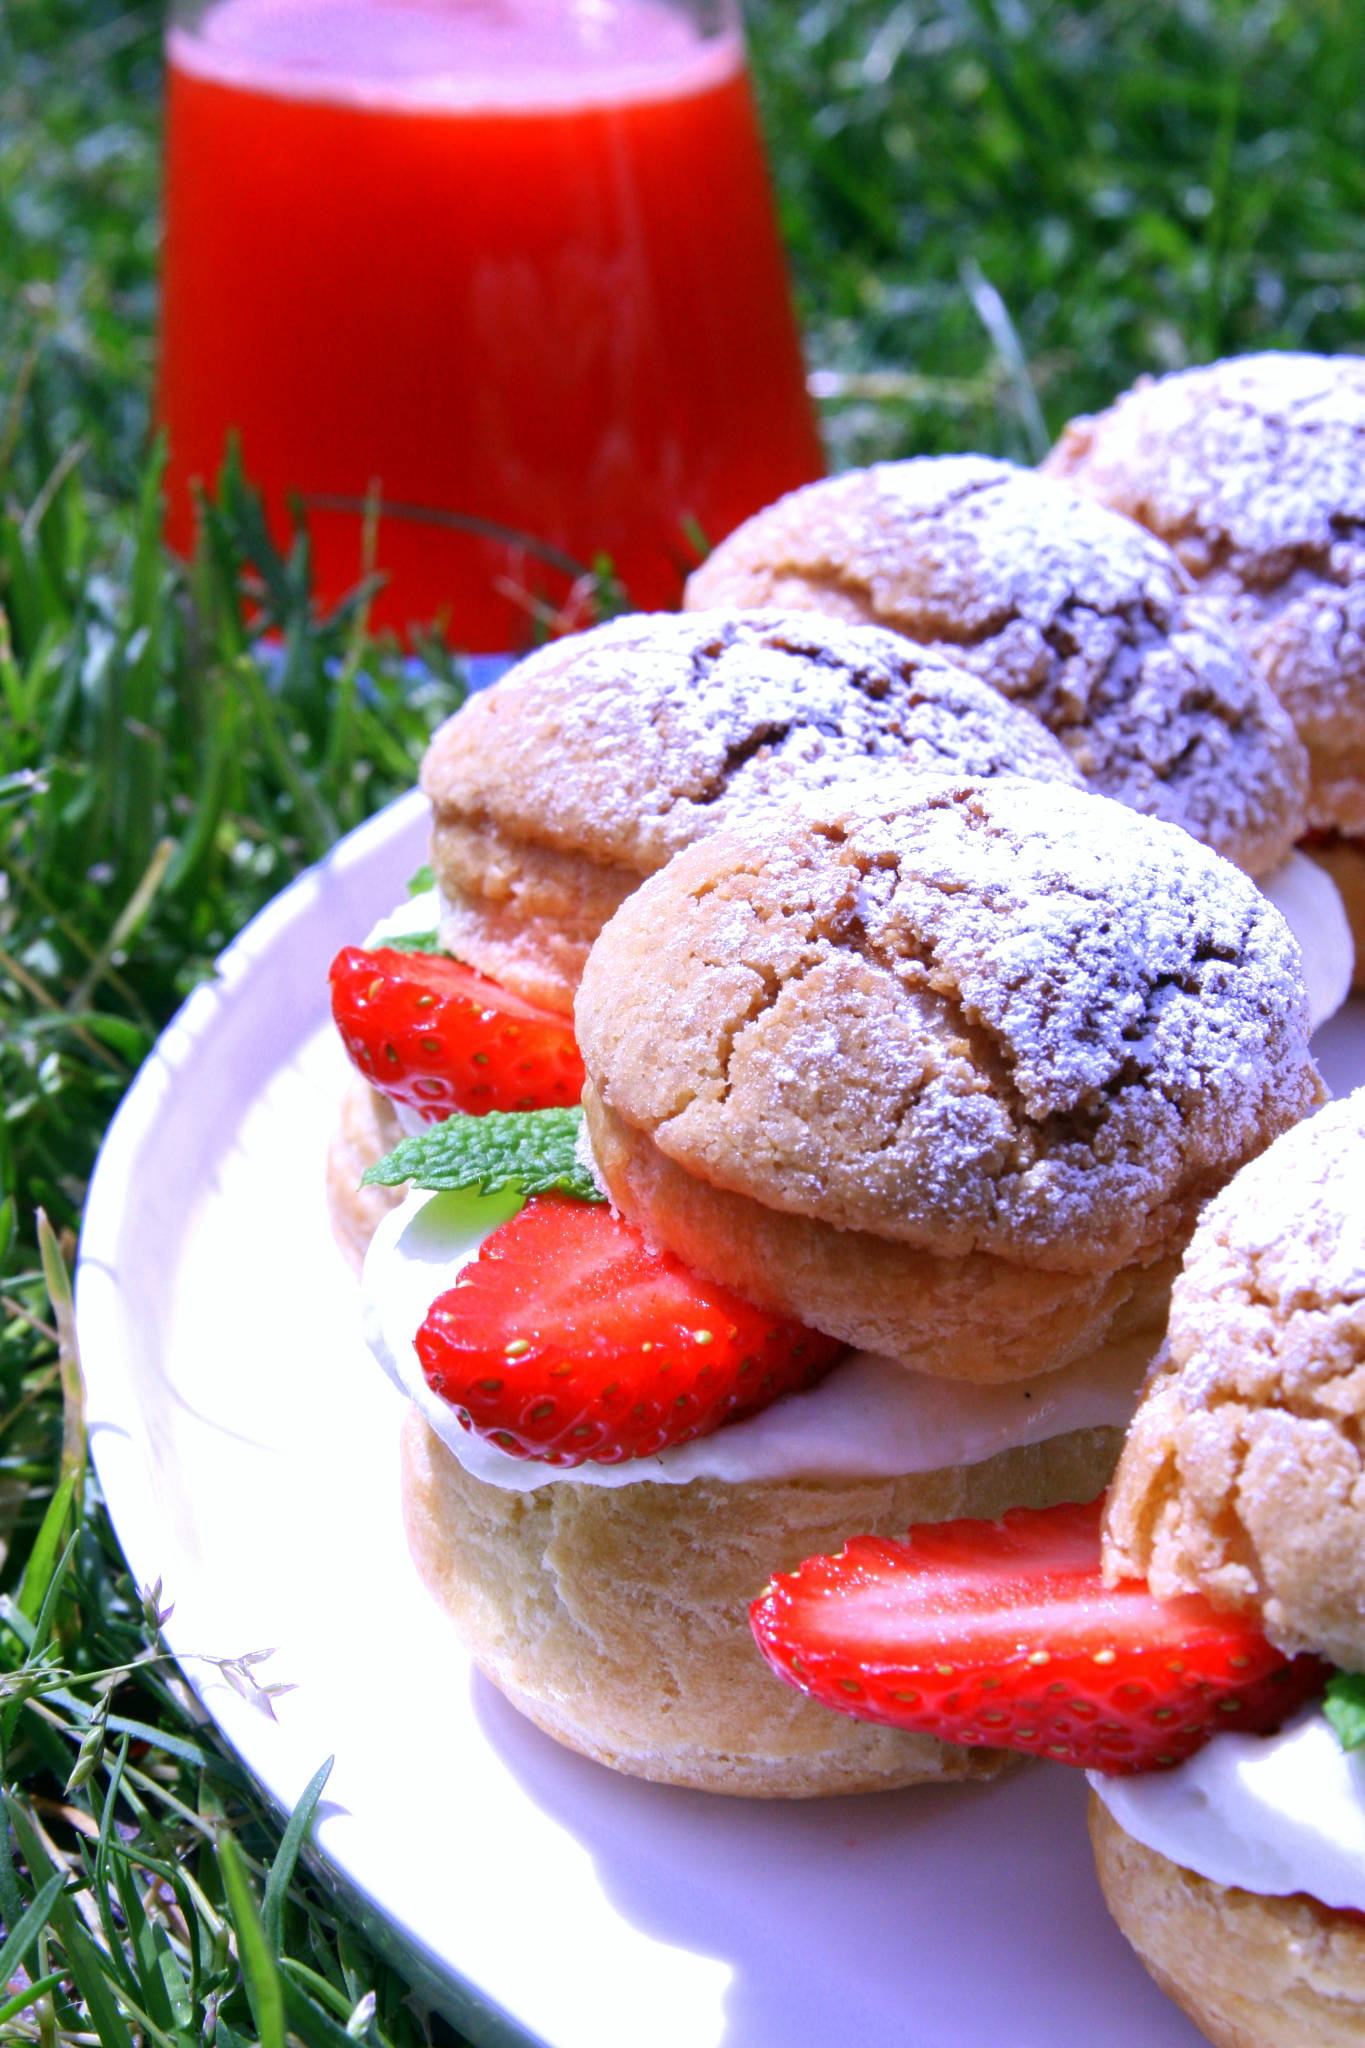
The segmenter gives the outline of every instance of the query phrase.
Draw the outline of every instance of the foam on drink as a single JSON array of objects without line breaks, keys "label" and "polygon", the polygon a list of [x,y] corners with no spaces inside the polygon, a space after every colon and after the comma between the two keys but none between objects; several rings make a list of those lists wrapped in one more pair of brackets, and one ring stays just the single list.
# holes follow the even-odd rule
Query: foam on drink
[{"label": "foam on drink", "polygon": [[686,14],[644,0],[590,0],[570,8],[551,0],[503,0],[503,5],[433,0],[220,0],[194,29],[171,29],[168,46],[172,63],[205,77],[287,97],[325,99],[343,104],[400,108],[404,111],[585,106],[697,91],[743,68],[743,49],[734,31],[704,39]]}]

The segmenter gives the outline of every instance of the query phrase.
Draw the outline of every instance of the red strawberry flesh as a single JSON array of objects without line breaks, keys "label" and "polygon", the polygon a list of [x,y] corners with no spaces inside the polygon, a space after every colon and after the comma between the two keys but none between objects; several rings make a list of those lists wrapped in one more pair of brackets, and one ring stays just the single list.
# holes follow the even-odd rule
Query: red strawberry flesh
[{"label": "red strawberry flesh", "polygon": [[549,1196],[535,1200],[487,1240],[450,1290],[435,1302],[416,1338],[417,1352],[429,1386],[458,1409],[465,1425],[507,1452],[563,1466],[645,1457],[741,1418],[820,1377],[843,1348],[834,1340],[763,1311],[693,1273],[672,1255],[652,1250],[637,1229],[602,1206]]},{"label": "red strawberry flesh", "polygon": [[440,1121],[457,1111],[473,1114],[567,1106],[579,1101],[585,1075],[569,1019],[533,1004],[446,956],[386,948],[348,948],[340,951],[331,967],[332,1012],[353,1065],[379,1091],[419,1112],[426,1122]]},{"label": "red strawberry flesh", "polygon": [[855,1715],[963,1744],[1008,1747],[1118,1774],[1164,1767],[1183,1761],[1221,1728],[1267,1733],[1322,1687],[1327,1669],[1312,1657],[1289,1661],[1268,1644],[1250,1617],[1218,1612],[1199,1595],[1158,1602],[1140,1580],[1106,1588],[1100,1575],[1100,1501],[1039,1511],[1015,1510],[997,1523],[966,1521],[918,1527],[905,1543],[870,1537],[853,1538],[838,1557],[815,1557],[773,1581],[750,1611],[758,1646],[778,1674],[824,1703]]}]

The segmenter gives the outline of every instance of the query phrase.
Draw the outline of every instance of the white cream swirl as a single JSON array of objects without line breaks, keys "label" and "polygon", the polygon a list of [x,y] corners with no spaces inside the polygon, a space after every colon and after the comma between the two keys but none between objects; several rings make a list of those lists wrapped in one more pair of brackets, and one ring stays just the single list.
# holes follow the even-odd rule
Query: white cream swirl
[{"label": "white cream swirl", "polygon": [[1328,1907],[1365,1912],[1365,1752],[1344,1752],[1319,1708],[1308,1708],[1273,1736],[1219,1734],[1184,1764],[1172,1770],[1117,1778],[1089,1772],[1090,1784],[1119,1826],[1144,1846],[1218,1884],[1272,1897],[1306,1892]]},{"label": "white cream swirl", "polygon": [[433,1302],[477,1253],[482,1240],[522,1206],[516,1195],[414,1193],[379,1225],[365,1262],[362,1295],[365,1336],[380,1363],[472,1476],[508,1490],[525,1491],[560,1482],[609,1487],[647,1482],[681,1485],[702,1477],[734,1483],[804,1477],[889,1477],[981,1462],[1006,1450],[1090,1426],[1126,1427],[1156,1341],[1151,1335],[1106,1346],[1089,1359],[1031,1383],[997,1387],[967,1386],[908,1371],[892,1361],[861,1352],[840,1363],[816,1388],[787,1396],[756,1416],[650,1458],[565,1468],[510,1456],[463,1428],[455,1408],[428,1389],[412,1341]]}]

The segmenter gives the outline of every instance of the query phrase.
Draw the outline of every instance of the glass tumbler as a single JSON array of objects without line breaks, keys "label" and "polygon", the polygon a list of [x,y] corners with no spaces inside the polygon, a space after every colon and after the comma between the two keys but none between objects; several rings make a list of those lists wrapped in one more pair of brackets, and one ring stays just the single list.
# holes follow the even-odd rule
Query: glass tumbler
[{"label": "glass tumbler", "polygon": [[365,501],[378,500],[377,565],[387,579],[375,616],[399,629],[440,618],[452,643],[475,653],[518,648],[574,617],[586,573],[607,558],[636,609],[673,607],[700,547],[823,468],[733,0],[181,0],[170,19],[163,297],[157,412],[169,438],[169,539],[186,552],[193,540],[193,480],[212,486],[232,433],[282,538],[294,499],[309,519],[319,598],[334,601],[362,574]]}]

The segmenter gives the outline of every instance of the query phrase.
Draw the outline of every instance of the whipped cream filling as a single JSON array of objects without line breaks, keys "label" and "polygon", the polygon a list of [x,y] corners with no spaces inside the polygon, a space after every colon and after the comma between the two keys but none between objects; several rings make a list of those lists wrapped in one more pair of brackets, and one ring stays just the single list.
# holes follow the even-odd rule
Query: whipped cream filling
[{"label": "whipped cream filling", "polygon": [[1308,1708],[1272,1736],[1219,1734],[1184,1764],[1171,1770],[1121,1778],[1088,1772],[1091,1787],[1120,1826],[1143,1845],[1211,1881],[1271,1897],[1306,1892],[1328,1907],[1365,1912],[1365,1752],[1344,1752],[1319,1708]]},{"label": "whipped cream filling", "polygon": [[1315,1030],[1339,1009],[1350,993],[1354,970],[1354,942],[1340,893],[1327,871],[1295,849],[1274,872],[1259,879],[1258,886],[1284,918],[1300,948],[1312,1030]]},{"label": "whipped cream filling", "polygon": [[441,917],[441,904],[438,889],[433,886],[408,897],[391,911],[378,920],[362,943],[364,949],[371,950],[391,945],[397,940],[416,938],[439,929]]},{"label": "whipped cream filling", "polygon": [[361,1287],[364,1333],[379,1362],[472,1476],[508,1490],[528,1491],[553,1483],[616,1487],[644,1482],[682,1485],[703,1477],[737,1484],[801,1478],[894,1477],[977,1463],[1009,1449],[1093,1426],[1127,1427],[1158,1339],[1155,1333],[1110,1344],[1062,1372],[1005,1387],[969,1386],[910,1371],[888,1359],[860,1352],[843,1361],[814,1389],[786,1396],[758,1415],[649,1458],[566,1468],[511,1456],[464,1428],[454,1407],[427,1387],[412,1341],[436,1298],[448,1289],[488,1235],[522,1206],[520,1196],[416,1192],[381,1222],[367,1255]]}]

